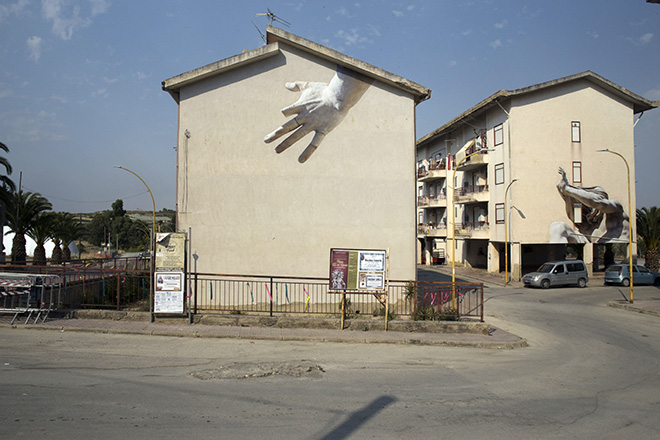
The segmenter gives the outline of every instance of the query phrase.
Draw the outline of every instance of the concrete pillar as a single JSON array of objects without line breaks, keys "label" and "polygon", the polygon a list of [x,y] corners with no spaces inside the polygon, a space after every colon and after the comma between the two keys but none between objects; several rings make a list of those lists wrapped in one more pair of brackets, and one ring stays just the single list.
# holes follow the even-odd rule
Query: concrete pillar
[{"label": "concrete pillar", "polygon": [[487,265],[489,273],[499,273],[500,263],[500,256],[498,243],[492,242],[489,241],[488,246],[488,263]]},{"label": "concrete pillar", "polygon": [[522,278],[522,245],[519,243],[510,243],[510,262],[511,280],[520,281]]},{"label": "concrete pillar", "polygon": [[594,244],[590,243],[586,243],[583,248],[583,260],[587,268],[588,274],[593,277],[594,261]]}]

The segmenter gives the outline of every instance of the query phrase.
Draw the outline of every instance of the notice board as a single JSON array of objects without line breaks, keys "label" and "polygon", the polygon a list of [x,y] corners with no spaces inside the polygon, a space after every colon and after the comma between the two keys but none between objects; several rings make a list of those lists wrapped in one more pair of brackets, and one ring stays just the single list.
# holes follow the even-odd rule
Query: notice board
[{"label": "notice board", "polygon": [[335,292],[358,292],[370,293],[385,292],[387,288],[388,255],[386,250],[337,249],[333,247],[330,254],[330,265],[329,290]]}]

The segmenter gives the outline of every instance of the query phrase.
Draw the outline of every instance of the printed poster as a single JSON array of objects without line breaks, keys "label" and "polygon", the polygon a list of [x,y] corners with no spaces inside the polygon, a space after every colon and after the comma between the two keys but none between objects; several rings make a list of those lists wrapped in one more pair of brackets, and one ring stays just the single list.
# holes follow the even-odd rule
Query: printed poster
[{"label": "printed poster", "polygon": [[154,313],[184,313],[184,283],[185,281],[183,272],[156,272],[154,276],[155,281],[154,304]]},{"label": "printed poster", "polygon": [[379,250],[359,250],[331,249],[330,264],[330,284],[329,286],[331,291],[363,291],[368,292],[385,290],[387,271],[387,252]]}]

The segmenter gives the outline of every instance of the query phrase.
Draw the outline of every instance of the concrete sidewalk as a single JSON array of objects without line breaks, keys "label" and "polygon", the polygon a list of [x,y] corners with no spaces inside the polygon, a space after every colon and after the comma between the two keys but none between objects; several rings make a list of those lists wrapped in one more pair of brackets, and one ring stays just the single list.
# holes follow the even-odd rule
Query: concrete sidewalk
[{"label": "concrete sidewalk", "polygon": [[[0,327],[11,327],[17,329],[31,329],[168,336],[180,337],[231,338],[238,339],[259,340],[358,343],[412,344],[417,345],[508,349],[526,347],[527,343],[524,339],[483,323],[478,323],[478,329],[468,329],[459,326],[466,323],[438,323],[441,327],[408,331],[393,330],[383,331],[383,321],[378,321],[379,330],[339,330],[338,320],[331,320],[336,324],[334,328],[328,328],[328,321],[315,318],[296,318],[297,326],[289,320],[286,327],[279,327],[274,325],[242,325],[239,320],[237,325],[225,325],[214,323],[219,321],[210,317],[196,317],[197,323],[190,324],[187,317],[159,319],[152,323],[149,322],[147,313],[141,313],[142,318],[124,316],[119,319],[114,319],[106,311],[104,319],[85,318],[83,313],[77,312],[78,317],[64,316],[51,316],[44,322],[34,323],[34,317],[26,324],[26,316],[21,316],[10,326],[11,316],[7,315],[0,316]],[[355,328],[366,329],[361,322],[353,321],[350,325]],[[407,324],[402,320],[390,321],[390,328],[397,328],[397,321]],[[251,319],[253,324],[255,317],[245,317]]]}]

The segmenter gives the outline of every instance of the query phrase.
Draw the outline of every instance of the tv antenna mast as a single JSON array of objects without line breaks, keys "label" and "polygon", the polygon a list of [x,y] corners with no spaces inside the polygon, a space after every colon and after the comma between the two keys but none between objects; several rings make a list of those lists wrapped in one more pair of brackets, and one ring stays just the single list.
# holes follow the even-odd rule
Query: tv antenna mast
[{"label": "tv antenna mast", "polygon": [[275,22],[282,24],[286,26],[290,26],[290,23],[283,19],[277,16],[268,8],[267,7],[268,12],[266,13],[259,13],[255,14],[255,17],[260,16],[264,16],[268,17],[269,21],[269,24],[272,25],[274,21]]}]

